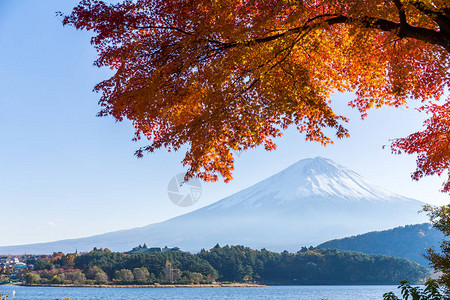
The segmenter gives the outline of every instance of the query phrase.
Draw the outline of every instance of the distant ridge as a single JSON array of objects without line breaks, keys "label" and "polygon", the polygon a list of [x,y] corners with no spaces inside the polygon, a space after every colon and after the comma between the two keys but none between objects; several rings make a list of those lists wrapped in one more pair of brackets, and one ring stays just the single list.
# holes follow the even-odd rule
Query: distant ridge
[{"label": "distant ridge", "polygon": [[362,252],[368,254],[380,254],[394,256],[408,259],[423,265],[429,267],[428,260],[423,257],[426,248],[435,247],[439,248],[439,243],[443,240],[444,236],[441,232],[431,227],[431,224],[425,223],[423,224],[411,225],[393,228],[389,230],[370,232],[365,234],[339,239],[332,240],[318,245],[318,248],[334,248],[342,250],[355,251]]},{"label": "distant ridge", "polygon": [[167,245],[180,247],[183,251],[198,251],[202,248],[212,248],[216,243],[234,245],[239,244],[259,249],[264,248],[277,251],[287,250],[296,251],[303,246],[316,245],[327,240],[379,230],[383,230],[403,225],[422,223],[427,220],[426,216],[417,214],[424,203],[392,193],[373,184],[356,173],[326,158],[317,157],[302,160],[274,175],[252,186],[210,205],[187,214],[158,223],[139,228],[119,231],[84,238],[37,244],[5,247],[0,247],[0,253],[51,253],[55,251],[69,252],[90,250],[95,247],[108,248],[115,251],[125,251],[143,243],[153,246]]}]

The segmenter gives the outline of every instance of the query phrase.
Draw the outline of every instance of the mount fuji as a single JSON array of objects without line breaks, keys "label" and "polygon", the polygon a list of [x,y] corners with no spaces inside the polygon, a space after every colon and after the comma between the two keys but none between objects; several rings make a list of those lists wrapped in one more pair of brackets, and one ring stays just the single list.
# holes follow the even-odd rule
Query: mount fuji
[{"label": "mount fuji", "polygon": [[392,193],[373,184],[356,173],[326,158],[318,157],[299,161],[282,171],[252,186],[210,205],[184,215],[143,227],[119,231],[83,238],[46,243],[15,246],[0,247],[0,253],[8,254],[21,253],[51,253],[55,251],[69,252],[90,250],[95,247],[106,247],[115,251],[123,251],[144,243],[150,246],[177,246],[184,250],[193,251],[212,247],[216,244],[240,244],[254,248],[265,248],[277,251],[285,250],[296,251],[302,246],[316,245],[328,240],[411,224],[423,223],[427,221],[426,215],[417,213],[425,203]]}]

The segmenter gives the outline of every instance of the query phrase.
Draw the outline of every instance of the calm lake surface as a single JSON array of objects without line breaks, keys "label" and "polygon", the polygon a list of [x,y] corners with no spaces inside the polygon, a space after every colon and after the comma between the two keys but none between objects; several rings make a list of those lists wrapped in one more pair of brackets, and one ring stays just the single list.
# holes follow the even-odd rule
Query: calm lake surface
[{"label": "calm lake surface", "polygon": [[325,298],[332,300],[382,300],[383,293],[393,291],[398,295],[397,286],[282,286],[231,288],[232,287],[214,288],[90,288],[44,287],[0,286],[0,293],[9,293],[8,300],[12,299],[12,291],[16,292],[14,300],[49,300],[62,299],[62,297],[68,297],[72,300],[96,300],[100,299],[111,300],[146,299],[218,299],[241,299],[245,300],[264,299],[282,299],[313,300]]}]

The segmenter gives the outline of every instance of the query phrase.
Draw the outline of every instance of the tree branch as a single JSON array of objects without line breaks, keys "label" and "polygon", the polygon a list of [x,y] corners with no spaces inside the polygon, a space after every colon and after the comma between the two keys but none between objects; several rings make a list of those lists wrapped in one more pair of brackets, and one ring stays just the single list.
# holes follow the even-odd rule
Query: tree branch
[{"label": "tree branch", "polygon": [[[387,32],[391,32],[400,38],[411,38],[423,41],[432,44],[442,46],[450,53],[450,37],[447,31],[436,31],[428,28],[411,26],[406,21],[406,17],[402,3],[398,0],[393,0],[399,11],[400,23],[384,19],[371,17],[350,17],[332,14],[326,14],[317,16],[309,20],[302,26],[289,29],[277,34],[269,36],[241,41],[226,42],[211,40],[206,41],[219,44],[221,50],[233,48],[239,45],[249,46],[253,44],[264,43],[272,41],[293,33],[305,33],[325,25],[331,26],[338,24],[345,24],[381,30]],[[150,29],[173,30],[180,32],[187,35],[192,35],[192,32],[188,32],[179,28],[170,26],[144,26],[137,29]],[[423,8],[418,0],[410,0],[413,2]],[[450,20],[443,15],[446,20],[450,22]],[[428,7],[427,11],[430,11]]]},{"label": "tree branch", "polygon": [[[254,43],[263,43],[272,41],[291,33],[296,33],[309,31],[320,27],[325,24],[329,26],[340,24],[347,24],[356,26],[360,26],[364,28],[372,28],[387,32],[391,32],[401,38],[407,37],[423,41],[432,44],[442,46],[450,53],[450,37],[443,32],[439,32],[431,29],[412,26],[408,24],[402,24],[380,18],[366,17],[357,18],[344,16],[335,16],[309,25],[309,20],[305,25],[298,27],[289,29],[282,33],[267,37],[244,41],[240,43],[247,45],[250,45]],[[235,42],[231,46],[239,44],[239,42]],[[319,19],[320,16],[314,18],[314,20]],[[402,35],[399,35],[401,30]]]},{"label": "tree branch", "polygon": [[406,13],[405,13],[403,5],[401,2],[401,0],[393,0],[394,3],[397,8],[399,16],[400,25],[400,29],[398,35],[402,36],[403,35],[405,30],[408,25],[406,17]]},{"label": "tree branch", "polygon": [[418,0],[409,0],[408,2],[412,5],[418,10],[430,18],[438,24],[441,30],[447,33],[447,35],[450,35],[450,19],[448,15],[447,16],[448,12],[446,13],[440,11],[431,5],[425,3],[425,2]]},{"label": "tree branch", "polygon": [[417,27],[406,24],[402,31],[403,36],[400,36],[399,33],[401,28],[401,24],[393,22],[388,20],[376,18],[368,17],[359,18],[343,17],[346,18],[345,24],[346,23],[354,25],[359,25],[365,28],[371,28],[378,29],[383,31],[395,33],[398,37],[403,38],[405,37],[420,40],[431,44],[438,45],[444,47],[450,53],[450,37],[444,33],[440,32],[430,29],[422,27]]}]

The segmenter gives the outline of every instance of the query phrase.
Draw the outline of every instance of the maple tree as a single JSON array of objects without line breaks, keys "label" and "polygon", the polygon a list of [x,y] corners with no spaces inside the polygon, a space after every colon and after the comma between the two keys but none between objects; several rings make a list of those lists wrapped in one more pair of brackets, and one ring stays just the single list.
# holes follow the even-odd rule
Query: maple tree
[{"label": "maple tree", "polygon": [[[95,0],[82,0],[62,22],[66,25],[95,32],[91,41],[98,51],[97,67],[108,66],[115,71],[114,76],[96,85],[95,90],[101,93],[101,116],[110,115],[119,120],[130,119],[136,128],[135,139],[148,138],[149,145],[138,150],[137,155],[163,147],[176,151],[187,144],[187,153],[182,163],[189,166],[186,178],[198,176],[206,180],[217,180],[220,173],[226,181],[232,179],[233,152],[264,145],[267,150],[276,149],[273,139],[289,126],[295,126],[306,135],[306,140],[317,141],[325,145],[333,143],[328,130],[333,131],[337,138],[348,137],[348,132],[344,126],[348,119],[332,111],[330,95],[335,92],[353,91],[356,98],[348,102],[365,116],[369,108],[385,106],[401,106],[412,100],[423,101],[423,110],[433,113],[426,130],[406,138],[396,140],[392,146],[396,152],[420,153],[415,178],[435,172],[441,173],[449,164],[450,105],[437,103],[449,88],[450,36],[450,4],[448,0],[375,0],[371,1],[329,0],[316,1],[308,0],[139,0],[110,4]],[[449,182],[444,189],[449,190]]]}]

